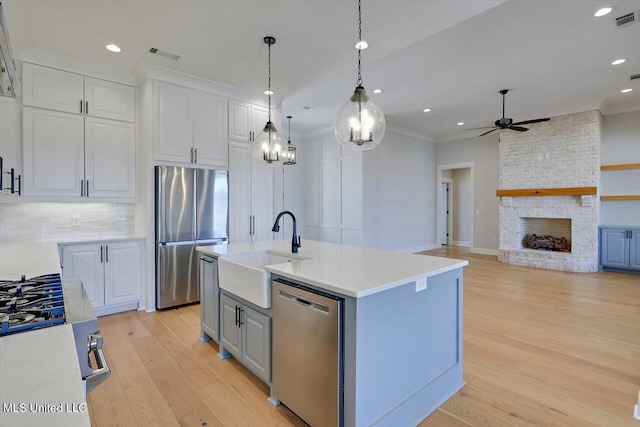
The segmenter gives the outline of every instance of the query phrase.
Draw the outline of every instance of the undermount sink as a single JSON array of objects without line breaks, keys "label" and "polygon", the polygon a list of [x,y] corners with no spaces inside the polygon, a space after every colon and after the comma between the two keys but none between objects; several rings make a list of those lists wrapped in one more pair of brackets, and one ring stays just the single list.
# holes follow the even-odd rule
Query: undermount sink
[{"label": "undermount sink", "polygon": [[270,308],[270,294],[270,273],[264,270],[265,266],[310,259],[296,255],[269,251],[257,251],[231,255],[218,258],[219,287],[263,308]]}]

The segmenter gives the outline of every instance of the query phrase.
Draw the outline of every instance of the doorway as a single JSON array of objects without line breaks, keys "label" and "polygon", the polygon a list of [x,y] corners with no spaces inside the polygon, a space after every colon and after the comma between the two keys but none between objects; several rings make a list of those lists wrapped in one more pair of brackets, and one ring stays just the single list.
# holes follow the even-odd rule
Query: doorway
[{"label": "doorway", "polygon": [[436,222],[437,226],[436,234],[441,245],[449,245],[469,247],[473,250],[474,232],[474,162],[447,164],[437,166],[437,180],[439,187],[437,194]]}]

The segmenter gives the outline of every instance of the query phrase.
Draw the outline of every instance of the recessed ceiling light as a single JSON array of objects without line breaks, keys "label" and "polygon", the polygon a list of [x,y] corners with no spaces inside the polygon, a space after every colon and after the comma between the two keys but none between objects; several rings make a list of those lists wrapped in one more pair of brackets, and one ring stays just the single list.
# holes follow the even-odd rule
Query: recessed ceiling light
[{"label": "recessed ceiling light", "polygon": [[464,125],[464,122],[458,122],[457,125],[460,126]]},{"label": "recessed ceiling light", "polygon": [[596,17],[601,17],[606,15],[610,13],[613,9],[612,7],[603,7],[595,12],[594,15]]},{"label": "recessed ceiling light", "polygon": [[431,109],[430,108],[426,108],[422,111],[425,112],[431,112]]},{"label": "recessed ceiling light", "polygon": [[308,111],[312,111],[313,109],[312,107],[308,106],[304,106],[303,109]]},{"label": "recessed ceiling light", "polygon": [[105,46],[107,50],[111,51],[112,52],[117,53],[121,52],[121,48],[118,46],[114,44],[109,44]]},{"label": "recessed ceiling light", "polygon": [[612,62],[611,65],[619,65],[625,62],[627,60],[622,58],[621,59],[617,59]]},{"label": "recessed ceiling light", "polygon": [[367,49],[368,48],[368,44],[366,41],[362,40],[355,44],[356,49],[361,50]]},{"label": "recessed ceiling light", "polygon": [[373,90],[374,95],[375,94],[379,94],[383,92],[383,89],[382,89],[377,88]]},{"label": "recessed ceiling light", "polygon": [[265,90],[264,93],[266,95],[274,95],[274,91],[270,90]]},{"label": "recessed ceiling light", "polygon": [[632,91],[634,89],[630,88],[626,88],[626,89],[621,90],[621,93],[628,93]]}]

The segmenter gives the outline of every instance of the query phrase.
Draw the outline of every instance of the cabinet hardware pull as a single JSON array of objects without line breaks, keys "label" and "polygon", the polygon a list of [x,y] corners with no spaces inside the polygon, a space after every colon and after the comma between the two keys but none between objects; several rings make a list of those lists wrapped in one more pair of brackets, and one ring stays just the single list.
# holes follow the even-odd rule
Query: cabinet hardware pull
[{"label": "cabinet hardware pull", "polygon": [[193,153],[193,148],[190,148],[190,163],[193,163],[194,154]]},{"label": "cabinet hardware pull", "polygon": [[18,189],[17,193],[19,197],[21,194],[21,174],[18,174],[17,180],[18,182]]},{"label": "cabinet hardware pull", "polygon": [[85,101],[85,114],[88,114],[88,101]]},{"label": "cabinet hardware pull", "polygon": [[238,307],[236,304],[235,309],[235,325],[238,326]]},{"label": "cabinet hardware pull", "polygon": [[83,102],[84,101],[80,100],[80,112],[82,115],[83,111]]},{"label": "cabinet hardware pull", "polygon": [[195,148],[194,151],[194,159],[195,157],[194,163],[197,163],[198,162],[197,157],[197,148]]},{"label": "cabinet hardware pull", "polygon": [[105,245],[105,255],[106,263],[110,262],[109,261],[109,258],[108,245]]},{"label": "cabinet hardware pull", "polygon": [[249,234],[252,235],[252,224],[251,215],[249,218],[249,224],[250,228],[249,230]]},{"label": "cabinet hardware pull", "polygon": [[84,180],[81,180],[81,197],[84,197]]},{"label": "cabinet hardware pull", "polygon": [[103,247],[101,244],[100,249],[100,262],[103,263]]},{"label": "cabinet hardware pull", "polygon": [[86,180],[86,197],[89,197],[89,180]]},{"label": "cabinet hardware pull", "polygon": [[244,310],[240,307],[238,311],[239,312],[238,321],[238,327],[240,327],[245,323],[242,320],[242,313]]}]

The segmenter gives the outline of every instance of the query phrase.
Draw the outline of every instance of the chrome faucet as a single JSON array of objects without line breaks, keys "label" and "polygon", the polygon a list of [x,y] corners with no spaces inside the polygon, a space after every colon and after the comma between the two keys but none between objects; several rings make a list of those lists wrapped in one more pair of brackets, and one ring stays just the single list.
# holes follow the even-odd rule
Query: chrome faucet
[{"label": "chrome faucet", "polygon": [[278,214],[271,232],[279,232],[280,227],[279,222],[281,217],[286,214],[290,215],[293,221],[292,249],[292,253],[297,253],[299,247],[301,247],[300,239],[297,235],[296,226],[296,219],[293,213],[289,211],[283,211]]}]

